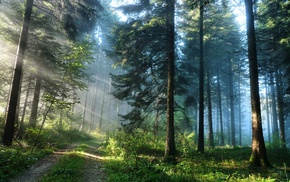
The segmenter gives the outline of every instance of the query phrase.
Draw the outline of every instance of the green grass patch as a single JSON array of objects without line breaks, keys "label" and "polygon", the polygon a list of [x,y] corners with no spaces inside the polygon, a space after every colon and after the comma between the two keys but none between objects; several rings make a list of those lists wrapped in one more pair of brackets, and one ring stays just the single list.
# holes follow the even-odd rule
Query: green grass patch
[{"label": "green grass patch", "polygon": [[84,157],[79,153],[73,152],[67,154],[60,158],[56,165],[55,164],[49,172],[49,173],[44,176],[40,181],[43,182],[49,182],[53,181],[64,182],[73,182],[80,181],[83,175],[81,170],[84,166]]},{"label": "green grass patch", "polygon": [[[289,161],[282,157],[280,157],[279,161],[284,160],[284,165],[278,165],[279,162],[277,161],[276,169],[270,170],[260,169],[250,170],[248,167],[248,160],[252,149],[245,147],[243,148],[221,148],[212,150],[204,154],[201,154],[197,152],[192,152],[192,156],[184,158],[185,157],[179,157],[176,165],[164,163],[162,157],[150,156],[143,156],[143,155],[135,157],[119,158],[114,158],[107,160],[105,165],[108,178],[108,181],[173,181],[171,182],[180,181],[243,181],[290,181],[290,176],[289,171],[286,171]],[[283,154],[289,156],[289,152]],[[272,155],[270,151],[268,155]]]},{"label": "green grass patch", "polygon": [[70,131],[48,129],[44,129],[41,133],[37,147],[31,152],[30,150],[39,131],[34,129],[28,129],[26,138],[20,141],[21,145],[25,148],[20,148],[16,142],[13,142],[13,147],[8,147],[0,146],[0,182],[5,181],[15,176],[29,167],[36,162],[49,154],[51,154],[53,150],[57,150],[57,148],[61,148],[69,145],[76,142],[81,143],[85,143],[78,145],[76,150],[81,151],[86,151],[95,149],[98,145],[101,142],[92,136],[83,132],[75,130],[68,130]]},{"label": "green grass patch", "polygon": [[262,169],[248,169],[251,152],[251,147],[223,147],[212,149],[206,148],[206,152],[203,154],[197,152],[191,139],[191,133],[177,137],[178,142],[177,147],[178,153],[177,164],[171,164],[164,162],[163,155],[165,149],[155,144],[161,140],[149,134],[138,131],[132,134],[127,134],[119,131],[112,135],[108,136],[105,150],[113,156],[105,161],[105,167],[109,181],[136,181],[140,182],[151,181],[170,181],[174,182],[193,181],[263,181],[290,181],[290,152],[287,150],[270,148],[268,151],[268,158],[275,168],[270,170]]},{"label": "green grass patch", "polygon": [[33,164],[40,159],[41,159],[51,153],[52,153],[52,151],[47,149],[40,150],[36,150],[38,151],[32,153],[30,152],[16,147],[12,148],[8,148],[1,146],[0,147],[0,181],[6,181],[10,178],[15,176],[24,170],[28,168]]}]

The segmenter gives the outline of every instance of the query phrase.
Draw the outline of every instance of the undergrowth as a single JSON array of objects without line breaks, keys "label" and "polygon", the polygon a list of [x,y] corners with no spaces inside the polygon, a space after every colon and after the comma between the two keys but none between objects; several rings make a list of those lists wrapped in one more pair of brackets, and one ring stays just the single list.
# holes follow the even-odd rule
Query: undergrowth
[{"label": "undergrowth", "polygon": [[[50,147],[61,148],[71,143],[76,142],[90,140],[94,137],[84,132],[74,129],[76,130],[67,130],[47,129],[43,129],[40,134],[37,144],[37,147],[41,148]],[[33,145],[39,132],[39,129],[28,128],[26,132],[26,140],[25,140],[29,145]]]},{"label": "undergrowth", "polygon": [[66,146],[72,143],[90,140],[94,139],[92,136],[80,131],[76,130],[61,130],[45,129],[41,132],[37,146],[35,150],[31,151],[32,145],[33,145],[38,132],[38,130],[34,129],[28,129],[26,133],[26,137],[22,140],[16,142],[14,141],[12,147],[8,147],[0,146],[0,182],[4,181],[15,176],[24,170],[29,168],[33,164],[44,157],[50,154],[55,150]]},{"label": "undergrowth", "polygon": [[212,149],[207,148],[205,154],[197,153],[192,139],[194,135],[191,133],[176,135],[176,144],[178,152],[176,165],[171,164],[164,162],[163,157],[164,147],[159,143],[165,143],[151,134],[143,132],[139,130],[131,134],[121,131],[108,135],[105,150],[113,156],[110,160],[107,160],[105,165],[108,178],[108,181],[166,181],[180,182],[187,181],[289,181],[290,154],[289,151],[277,148],[268,150],[268,155],[269,159],[276,168],[271,170],[261,169],[249,169],[249,159],[251,152],[251,147],[223,147]]},{"label": "undergrowth", "polygon": [[31,165],[40,159],[41,159],[52,152],[52,150],[47,149],[39,150],[35,152],[32,153],[29,151],[21,149],[18,147],[11,148],[7,148],[2,146],[0,146],[0,181],[2,182],[6,181],[11,177],[16,175],[22,171],[26,169]]}]

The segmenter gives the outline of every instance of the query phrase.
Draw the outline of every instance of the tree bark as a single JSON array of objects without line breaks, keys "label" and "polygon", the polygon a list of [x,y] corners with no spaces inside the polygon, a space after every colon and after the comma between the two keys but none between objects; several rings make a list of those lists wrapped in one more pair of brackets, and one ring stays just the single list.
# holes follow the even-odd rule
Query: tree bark
[{"label": "tree bark", "polygon": [[233,79],[234,75],[232,67],[232,61],[233,60],[229,59],[229,69],[230,73],[229,78],[230,96],[230,113],[231,123],[230,121],[231,125],[231,143],[234,148],[236,146],[235,133],[235,115],[234,102],[234,98]]},{"label": "tree bark", "polygon": [[223,122],[222,104],[221,93],[220,78],[220,65],[218,65],[218,75],[217,79],[218,89],[218,102],[219,112],[220,128],[221,142],[221,146],[224,146],[225,145],[224,138]]},{"label": "tree bark", "polygon": [[86,116],[87,103],[88,95],[88,91],[86,91],[85,102],[83,106],[83,115],[82,120],[79,127],[79,131],[84,131],[85,120]]},{"label": "tree bark", "polygon": [[268,140],[268,142],[271,142],[271,135],[270,126],[270,122],[269,107],[269,100],[268,93],[269,95],[269,90],[267,82],[267,77],[265,77],[265,81],[266,95],[266,108],[267,124]]},{"label": "tree bark", "polygon": [[[60,111],[59,115],[60,113],[59,119],[58,128],[59,130],[63,130],[63,120],[64,112],[66,112],[65,109],[61,109],[58,111]],[[62,102],[64,102],[65,98],[64,99],[64,95],[62,95]]]},{"label": "tree bark", "polygon": [[38,75],[37,77],[35,87],[34,93],[34,97],[33,99],[31,113],[29,123],[29,127],[35,128],[36,127],[36,123],[38,111],[38,107],[40,95],[41,85],[41,79]]},{"label": "tree bark", "polygon": [[26,47],[28,35],[29,24],[31,17],[32,12],[33,0],[27,0],[26,3],[25,13],[24,15],[23,26],[21,31],[20,38],[18,46],[15,65],[11,91],[10,96],[8,111],[4,128],[4,133],[2,139],[2,141],[3,145],[7,146],[11,146],[14,132],[14,125],[16,114],[16,110],[18,99],[19,90],[21,85],[21,80],[24,54]]},{"label": "tree bark", "polygon": [[279,71],[276,71],[276,82],[277,96],[278,114],[280,130],[279,134],[281,142],[281,146],[282,148],[286,148],[285,130],[285,121],[284,117],[285,113],[284,110],[284,106],[282,86],[282,82],[281,75]]},{"label": "tree bark", "polygon": [[200,58],[199,62],[200,62],[199,81],[199,123],[198,142],[198,151],[202,153],[204,153],[204,52],[203,31],[203,19],[204,9],[203,0],[201,0],[199,1],[200,9],[200,21],[199,25],[200,33],[199,31],[200,45]]},{"label": "tree bark", "polygon": [[167,23],[167,73],[167,101],[166,118],[167,122],[166,123],[166,138],[165,157],[166,159],[175,161],[175,147],[174,126],[174,66],[175,52],[174,54],[175,48],[175,34],[174,29],[175,23],[174,25],[175,0],[167,0],[167,15],[166,19]]},{"label": "tree bark", "polygon": [[256,46],[256,42],[254,22],[253,8],[251,0],[245,0],[246,13],[247,21],[247,28],[248,50],[249,67],[250,75],[250,85],[251,95],[252,117],[252,153],[250,159],[250,167],[272,167],[268,160],[266,153],[266,149],[264,141],[263,133],[262,128],[262,120],[260,104],[259,86],[258,77],[258,66]]},{"label": "tree bark", "polygon": [[[23,77],[23,73],[21,76],[20,83],[20,87],[18,92],[19,92],[18,94],[17,105],[16,109],[15,118],[14,124],[15,128],[18,128],[19,124],[20,108],[21,97],[22,89]],[[13,131],[16,132],[18,131]]]},{"label": "tree bark", "polygon": [[230,125],[231,123],[230,118],[231,120],[230,115],[231,114],[229,109],[230,107],[230,94],[228,93],[226,97],[226,106],[225,110],[226,116],[226,127],[227,131],[226,129],[227,137],[227,144],[230,145],[231,143],[231,125]]},{"label": "tree bark", "polygon": [[[239,118],[238,116],[239,130],[239,145],[242,146],[242,118],[241,103],[242,98],[241,91],[241,77],[240,72],[239,70],[238,77],[238,112],[239,116],[238,114]],[[239,69],[240,67],[240,61],[239,63]]]},{"label": "tree bark", "polygon": [[210,79],[210,72],[208,67],[207,69],[207,94],[208,110],[208,133],[209,147],[214,148],[214,143],[213,130],[212,115],[212,111],[211,96]]},{"label": "tree bark", "polygon": [[96,110],[97,94],[97,80],[96,78],[93,88],[94,88],[93,93],[92,103],[91,110],[90,125],[89,132],[91,132],[95,129],[94,125],[95,127],[95,122]]},{"label": "tree bark", "polygon": [[105,96],[106,84],[104,83],[103,93],[101,105],[101,109],[100,118],[98,130],[101,131],[102,130],[103,118],[104,108]]},{"label": "tree bark", "polygon": [[23,107],[21,119],[18,131],[18,136],[16,137],[21,138],[22,138],[22,137],[24,133],[24,120],[27,106],[28,100],[30,90],[31,82],[32,84],[32,80],[33,79],[29,78],[28,87],[26,93],[25,99]]},{"label": "tree bark", "polygon": [[277,139],[278,135],[278,129],[277,112],[277,106],[276,108],[277,104],[275,91],[274,84],[274,82],[273,73],[270,73],[270,88],[272,103],[271,101],[272,113],[272,122],[273,128],[272,133],[272,137],[274,137],[274,139]]}]

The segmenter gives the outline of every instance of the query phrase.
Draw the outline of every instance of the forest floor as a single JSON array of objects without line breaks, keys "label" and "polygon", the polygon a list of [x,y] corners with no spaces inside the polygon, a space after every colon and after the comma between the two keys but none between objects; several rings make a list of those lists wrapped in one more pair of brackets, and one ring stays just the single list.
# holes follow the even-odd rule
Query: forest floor
[{"label": "forest floor", "polygon": [[[57,164],[60,158],[70,153],[79,151],[82,144],[74,144],[62,149],[58,150],[54,152],[50,155],[43,159],[37,162],[33,165],[27,170],[23,172],[14,178],[9,181],[11,182],[37,182],[42,181],[42,178],[49,173],[52,168]],[[82,171],[81,180],[79,181],[94,182],[101,182],[106,181],[106,177],[103,166],[102,162],[103,158],[100,153],[95,146],[93,147],[88,147],[86,144],[86,150],[81,152],[80,152],[84,158],[84,167],[78,170]]]}]

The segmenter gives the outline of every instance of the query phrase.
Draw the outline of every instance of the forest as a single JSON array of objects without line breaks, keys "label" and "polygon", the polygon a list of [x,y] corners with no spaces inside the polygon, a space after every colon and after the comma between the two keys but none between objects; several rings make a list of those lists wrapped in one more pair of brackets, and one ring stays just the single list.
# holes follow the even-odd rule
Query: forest
[{"label": "forest", "polygon": [[184,182],[193,181],[290,181],[290,2],[286,0],[40,0],[0,0],[0,182],[91,181],[148,181]]}]

